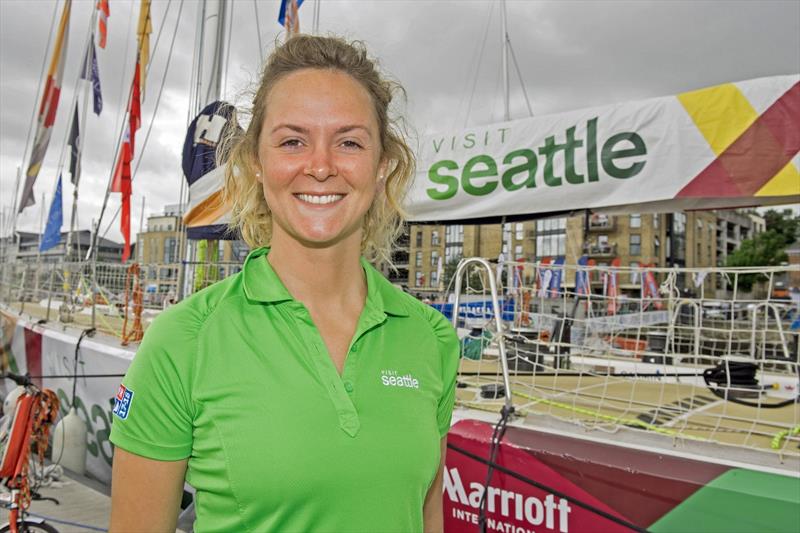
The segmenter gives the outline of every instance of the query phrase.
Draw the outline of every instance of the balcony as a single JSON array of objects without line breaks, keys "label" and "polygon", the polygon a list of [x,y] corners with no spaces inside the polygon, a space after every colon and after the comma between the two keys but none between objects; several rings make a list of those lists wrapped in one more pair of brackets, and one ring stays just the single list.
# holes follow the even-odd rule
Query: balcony
[{"label": "balcony", "polygon": [[592,215],[589,220],[589,231],[611,231],[615,229],[615,221],[614,217],[598,215]]},{"label": "balcony", "polygon": [[584,246],[584,253],[591,257],[617,257],[617,243],[607,243],[603,244],[591,243]]}]

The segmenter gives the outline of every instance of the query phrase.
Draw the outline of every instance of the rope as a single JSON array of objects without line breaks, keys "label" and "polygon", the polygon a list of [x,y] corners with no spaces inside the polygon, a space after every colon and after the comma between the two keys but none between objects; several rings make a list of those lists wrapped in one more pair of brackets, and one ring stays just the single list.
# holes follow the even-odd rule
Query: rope
[{"label": "rope", "polygon": [[[79,352],[81,344],[86,335],[92,336],[96,332],[95,328],[89,328],[83,330],[80,335],[75,347],[74,358],[74,366],[73,373],[77,375],[77,371],[79,358]],[[77,386],[77,377],[73,379],[72,397],[70,406],[75,407],[76,392]]]},{"label": "rope", "polygon": [[[552,494],[588,511],[627,528],[642,533],[647,533],[647,530],[636,525],[624,519],[619,518],[580,500],[539,482],[525,476],[515,471],[498,464],[492,459],[487,460],[462,448],[452,444],[448,443],[447,447],[469,458],[488,466],[527,484]],[[482,505],[485,496],[488,491],[488,485],[486,485],[482,499]],[[483,531],[485,531],[485,524],[481,526]],[[483,506],[480,513],[484,512]]]},{"label": "rope", "polygon": [[789,437],[792,437],[800,433],[800,425],[793,427],[793,428],[781,431],[775,434],[772,440],[771,445],[771,449],[780,449],[783,440]]},{"label": "rope", "polygon": [[501,441],[507,428],[507,423],[510,417],[514,412],[514,405],[504,405],[501,411],[501,417],[494,428],[491,441],[490,456],[488,464],[487,475],[485,484],[486,490],[483,491],[479,504],[479,516],[478,523],[481,533],[486,533],[487,516],[486,515],[487,495],[496,464],[495,462],[499,451]]}]

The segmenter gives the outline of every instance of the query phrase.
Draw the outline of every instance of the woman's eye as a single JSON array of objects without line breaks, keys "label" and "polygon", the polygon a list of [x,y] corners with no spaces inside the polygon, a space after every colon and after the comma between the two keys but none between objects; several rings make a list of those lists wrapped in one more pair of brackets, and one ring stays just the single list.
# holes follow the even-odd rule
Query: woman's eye
[{"label": "woman's eye", "polygon": [[285,147],[293,148],[300,147],[302,144],[300,140],[298,139],[288,139],[282,142],[281,142],[280,146]]},{"label": "woman's eye", "polygon": [[344,148],[357,149],[362,148],[362,146],[359,142],[352,140],[346,140],[342,142],[342,146],[346,147]]}]

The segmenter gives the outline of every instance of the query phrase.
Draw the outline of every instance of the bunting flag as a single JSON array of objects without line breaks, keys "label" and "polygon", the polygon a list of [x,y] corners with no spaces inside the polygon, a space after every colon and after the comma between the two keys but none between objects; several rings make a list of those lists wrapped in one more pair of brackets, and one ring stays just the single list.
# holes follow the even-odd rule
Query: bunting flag
[{"label": "bunting flag", "polygon": [[49,211],[46,227],[39,246],[39,251],[44,252],[58,245],[61,240],[61,229],[63,221],[62,196],[62,177],[59,176],[55,193]]},{"label": "bunting flag", "polygon": [[537,296],[540,298],[547,298],[552,277],[552,272],[549,267],[551,265],[553,258],[548,256],[543,258],[537,271]]},{"label": "bunting flag", "polygon": [[120,228],[124,241],[122,263],[126,262],[130,256],[130,197],[132,193],[132,175],[131,166],[135,153],[135,135],[141,124],[140,83],[140,63],[137,61],[128,109],[129,119],[114,174],[111,191],[121,193],[121,205]]},{"label": "bunting flag", "polygon": [[137,28],[138,44],[138,58],[137,71],[139,71],[141,92],[144,93],[146,82],[146,71],[149,64],[149,55],[150,47],[149,38],[152,31],[151,12],[150,0],[141,0],[141,4],[138,24]]},{"label": "bunting flag", "polygon": [[278,20],[281,25],[285,27],[287,34],[287,39],[293,35],[299,33],[299,8],[302,4],[304,0],[281,0]]},{"label": "bunting flag", "polygon": [[578,269],[576,270],[575,281],[575,290],[577,295],[582,296],[588,295],[590,292],[589,271],[584,268],[588,266],[589,259],[588,255],[583,255],[577,260]]},{"label": "bunting flag", "polygon": [[653,263],[644,265],[645,271],[642,277],[642,296],[645,301],[643,305],[646,310],[652,301],[655,308],[659,310],[663,308],[659,298],[658,286],[653,271],[648,269],[655,267]]},{"label": "bunting flag", "polygon": [[552,275],[549,287],[549,298],[557,298],[561,290],[563,274],[563,267],[565,263],[565,256],[558,256],[553,263]]},{"label": "bunting flag", "polygon": [[78,108],[77,102],[76,102],[68,141],[68,145],[70,148],[70,161],[69,170],[71,177],[71,182],[73,185],[77,185],[80,173],[80,134]]},{"label": "bunting flag", "polygon": [[97,4],[98,14],[98,43],[101,48],[105,49],[107,42],[107,37],[108,19],[110,15],[109,3],[108,0],[98,0]]},{"label": "bunting flag", "polygon": [[102,110],[103,104],[96,51],[93,39],[88,46],[81,72],[80,77],[91,82],[93,91],[93,110],[95,114],[99,116]]},{"label": "bunting flag", "polygon": [[618,288],[618,272],[616,269],[621,266],[621,258],[614,258],[611,264],[611,269],[605,273],[604,286],[604,296],[608,299],[607,308],[607,313],[610,315],[615,315],[618,309],[618,297],[619,293]]},{"label": "bunting flag", "polygon": [[38,114],[35,137],[18,212],[22,212],[25,208],[35,204],[34,185],[42,166],[49,143],[56,114],[60,94],[68,43],[69,23],[71,8],[71,0],[65,0],[46,81]]}]

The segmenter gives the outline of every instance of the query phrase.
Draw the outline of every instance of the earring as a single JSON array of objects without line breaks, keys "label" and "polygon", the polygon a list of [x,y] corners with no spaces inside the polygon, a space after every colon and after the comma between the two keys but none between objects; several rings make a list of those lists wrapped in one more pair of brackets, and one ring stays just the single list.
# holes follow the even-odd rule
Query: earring
[{"label": "earring", "polygon": [[255,175],[257,178],[261,178],[261,174],[260,172],[256,172]]}]

